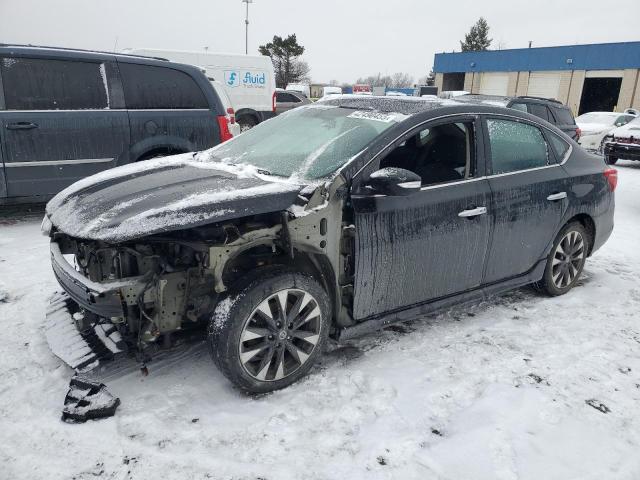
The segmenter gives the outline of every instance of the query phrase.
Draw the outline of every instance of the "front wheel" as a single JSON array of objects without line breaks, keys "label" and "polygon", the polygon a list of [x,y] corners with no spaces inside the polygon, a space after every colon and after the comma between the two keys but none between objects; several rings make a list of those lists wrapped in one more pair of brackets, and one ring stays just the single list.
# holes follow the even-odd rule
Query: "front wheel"
[{"label": "front wheel", "polygon": [[209,327],[209,344],[213,359],[223,374],[235,385],[250,393],[263,393],[286,387],[307,374],[322,351],[328,336],[330,311],[328,295],[317,281],[308,275],[280,270],[268,270],[257,274],[217,305]]},{"label": "front wheel", "polygon": [[575,286],[583,270],[589,248],[590,239],[583,225],[576,221],[567,225],[560,231],[555,240],[550,254],[549,254],[543,278],[537,285],[549,295],[556,296],[566,293]]},{"label": "front wheel", "polygon": [[608,165],[615,165],[617,162],[618,160],[619,159],[611,156],[607,156],[606,155],[605,160]]}]

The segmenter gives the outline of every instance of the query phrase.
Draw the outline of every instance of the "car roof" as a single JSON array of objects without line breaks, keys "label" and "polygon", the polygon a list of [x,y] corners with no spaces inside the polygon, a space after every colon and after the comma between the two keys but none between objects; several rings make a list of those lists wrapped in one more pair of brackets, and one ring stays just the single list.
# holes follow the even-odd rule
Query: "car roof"
[{"label": "car roof", "polygon": [[471,94],[466,94],[455,97],[455,101],[459,102],[468,103],[479,103],[498,106],[506,107],[509,102],[516,97],[501,96],[493,95]]},{"label": "car roof", "polygon": [[77,54],[81,56],[89,55],[94,56],[131,58],[137,58],[149,60],[156,60],[165,62],[169,62],[168,59],[160,57],[139,55],[104,51],[73,48],[45,46],[18,44],[8,44],[0,43],[0,49],[5,50],[14,51],[18,53],[35,53],[39,52],[56,53],[62,53]]},{"label": "car roof", "polygon": [[466,94],[455,97],[456,101],[475,103],[482,103],[490,105],[504,106],[506,107],[511,101],[519,101],[525,103],[539,103],[559,108],[568,108],[561,102],[555,99],[532,96],[502,96],[494,95],[472,94]]},{"label": "car roof", "polygon": [[617,116],[615,117],[622,115],[629,115],[633,116],[632,114],[628,114],[617,112],[596,111],[595,111],[590,111],[592,112],[586,112],[579,116],[582,116],[592,114],[602,115],[607,116],[612,116],[610,117]]},{"label": "car roof", "polygon": [[400,113],[406,115],[412,115],[422,112],[434,110],[448,106],[462,106],[453,100],[447,99],[428,99],[420,97],[402,96],[384,96],[344,94],[342,95],[335,95],[328,99],[316,103],[320,105],[330,105],[367,110],[367,109],[390,113]]}]

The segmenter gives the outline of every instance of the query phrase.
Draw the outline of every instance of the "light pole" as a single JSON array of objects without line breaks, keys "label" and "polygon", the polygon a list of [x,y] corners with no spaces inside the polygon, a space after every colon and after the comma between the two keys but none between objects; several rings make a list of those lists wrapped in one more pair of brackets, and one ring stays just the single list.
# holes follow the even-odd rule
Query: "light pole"
[{"label": "light pole", "polygon": [[245,28],[245,54],[248,54],[248,37],[249,15],[249,4],[254,2],[252,1],[254,0],[242,0],[242,3],[246,3],[246,7]]}]

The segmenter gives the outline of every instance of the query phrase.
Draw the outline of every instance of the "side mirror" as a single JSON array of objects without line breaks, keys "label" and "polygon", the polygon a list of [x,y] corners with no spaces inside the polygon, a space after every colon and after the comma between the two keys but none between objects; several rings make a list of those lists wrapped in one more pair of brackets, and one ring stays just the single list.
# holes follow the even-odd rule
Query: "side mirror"
[{"label": "side mirror", "polygon": [[367,183],[367,187],[371,189],[376,193],[391,196],[404,196],[409,195],[420,190],[421,186],[421,177],[415,173],[411,171],[399,168],[392,167],[389,167],[378,170],[371,174]]}]

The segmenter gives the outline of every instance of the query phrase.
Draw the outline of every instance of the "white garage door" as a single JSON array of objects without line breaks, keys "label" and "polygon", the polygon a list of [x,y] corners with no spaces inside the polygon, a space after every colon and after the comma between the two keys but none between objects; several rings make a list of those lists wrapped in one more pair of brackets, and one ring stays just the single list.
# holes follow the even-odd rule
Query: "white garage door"
[{"label": "white garage door", "polygon": [[507,95],[509,76],[505,73],[482,73],[480,84],[480,94],[491,95]]},{"label": "white garage door", "polygon": [[559,93],[561,77],[561,73],[547,73],[531,72],[530,74],[528,86],[527,95],[532,96],[557,99],[559,98]]}]

